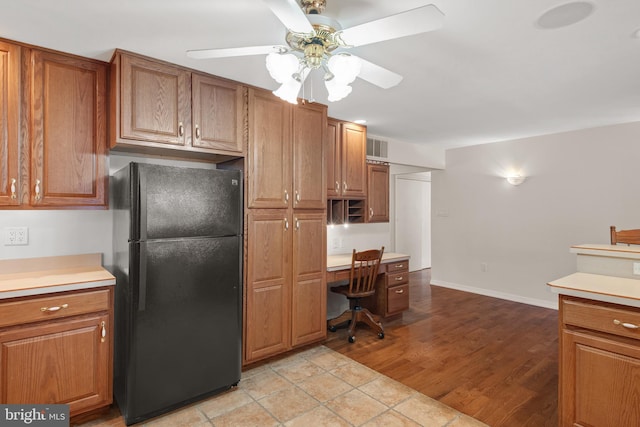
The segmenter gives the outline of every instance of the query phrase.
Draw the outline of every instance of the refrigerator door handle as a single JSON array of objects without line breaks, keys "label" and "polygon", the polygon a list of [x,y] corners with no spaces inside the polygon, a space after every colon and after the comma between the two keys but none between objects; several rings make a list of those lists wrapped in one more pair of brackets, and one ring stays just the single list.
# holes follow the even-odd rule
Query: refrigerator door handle
[{"label": "refrigerator door handle", "polygon": [[147,272],[147,263],[146,246],[145,242],[140,243],[139,264],[139,279],[138,288],[139,294],[138,307],[138,311],[145,311],[146,307],[146,288],[147,284],[146,280]]}]

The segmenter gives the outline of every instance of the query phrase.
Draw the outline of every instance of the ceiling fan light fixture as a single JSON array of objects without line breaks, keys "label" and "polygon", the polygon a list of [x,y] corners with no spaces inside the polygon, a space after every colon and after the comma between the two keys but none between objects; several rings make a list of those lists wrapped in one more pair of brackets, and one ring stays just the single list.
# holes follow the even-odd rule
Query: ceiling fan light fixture
[{"label": "ceiling fan light fixture", "polygon": [[297,95],[302,87],[302,82],[293,78],[288,79],[290,80],[284,82],[277,90],[273,91],[273,94],[283,100],[292,104],[297,104]]},{"label": "ceiling fan light fixture", "polygon": [[338,54],[330,57],[327,63],[327,67],[334,76],[334,79],[342,85],[347,85],[353,82],[360,72],[361,70],[361,63],[360,59],[348,54]]},{"label": "ceiling fan light fixture", "polygon": [[269,53],[266,58],[266,66],[272,78],[277,82],[283,84],[292,79],[292,75],[299,69],[300,65],[298,57],[291,53]]},{"label": "ceiling fan light fixture", "polygon": [[335,102],[343,99],[349,95],[352,91],[352,87],[347,84],[344,84],[340,82],[335,78],[329,80],[325,80],[325,86],[327,90],[328,94],[328,101]]}]

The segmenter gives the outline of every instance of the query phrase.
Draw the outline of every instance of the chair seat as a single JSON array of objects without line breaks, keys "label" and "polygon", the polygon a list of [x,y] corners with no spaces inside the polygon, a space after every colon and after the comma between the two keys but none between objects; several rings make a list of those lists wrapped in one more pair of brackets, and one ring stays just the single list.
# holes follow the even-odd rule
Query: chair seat
[{"label": "chair seat", "polygon": [[331,287],[330,289],[332,292],[344,295],[348,298],[358,298],[367,297],[375,294],[375,289],[367,292],[360,292],[356,294],[349,291],[349,285],[341,285],[339,286]]}]

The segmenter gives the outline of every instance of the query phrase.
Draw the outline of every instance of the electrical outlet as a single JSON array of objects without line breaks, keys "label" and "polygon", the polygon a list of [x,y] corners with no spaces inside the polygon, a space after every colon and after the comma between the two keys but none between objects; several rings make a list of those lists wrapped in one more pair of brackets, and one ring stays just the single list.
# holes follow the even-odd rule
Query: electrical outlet
[{"label": "electrical outlet", "polygon": [[4,231],[4,246],[21,245],[28,245],[28,227],[5,227],[3,231]]}]

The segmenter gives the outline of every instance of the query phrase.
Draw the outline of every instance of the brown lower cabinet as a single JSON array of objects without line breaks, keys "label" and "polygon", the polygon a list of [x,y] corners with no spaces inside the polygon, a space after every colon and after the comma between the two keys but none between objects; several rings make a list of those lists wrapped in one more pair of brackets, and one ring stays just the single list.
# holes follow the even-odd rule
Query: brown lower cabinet
[{"label": "brown lower cabinet", "polygon": [[69,405],[71,418],[112,404],[112,346],[113,288],[89,290],[3,300],[0,305],[0,404],[64,403]]},{"label": "brown lower cabinet", "polygon": [[640,309],[621,305],[571,297],[562,295],[560,299],[560,356],[559,399],[559,426],[564,427],[572,426],[623,427],[640,426],[640,412],[638,408],[640,391]]},{"label": "brown lower cabinet", "polygon": [[326,283],[325,279],[326,261],[326,220],[324,211],[301,211],[282,209],[250,209],[247,215],[247,232],[249,236],[247,252],[247,272],[245,292],[245,331],[244,364],[249,363],[284,352],[298,346],[323,339],[326,335]]},{"label": "brown lower cabinet", "polygon": [[363,301],[363,304],[373,312],[384,318],[398,315],[409,308],[409,260],[381,264],[378,278],[376,284],[376,294],[372,297]]}]

